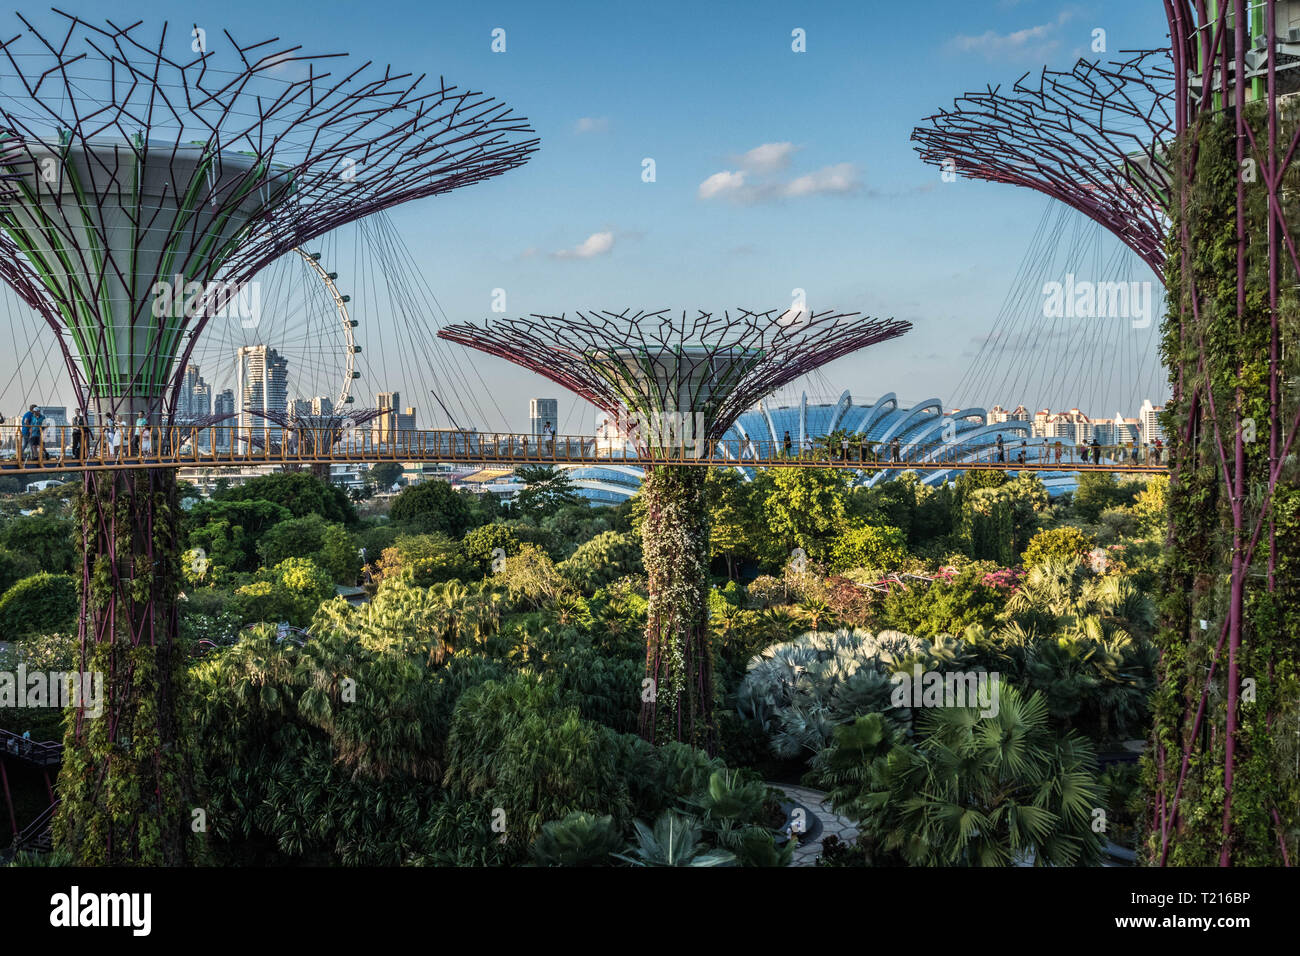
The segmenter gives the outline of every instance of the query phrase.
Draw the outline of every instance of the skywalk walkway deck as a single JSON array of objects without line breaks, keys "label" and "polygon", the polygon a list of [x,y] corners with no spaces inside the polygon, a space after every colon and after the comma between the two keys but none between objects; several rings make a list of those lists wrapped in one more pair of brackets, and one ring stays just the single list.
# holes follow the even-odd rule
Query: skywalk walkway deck
[{"label": "skywalk walkway deck", "polygon": [[1159,451],[1149,447],[1103,446],[1088,458],[1072,445],[1059,448],[1042,444],[999,450],[989,443],[910,444],[851,439],[843,446],[803,448],[781,443],[730,440],[646,449],[638,453],[609,448],[593,436],[557,436],[552,440],[533,435],[443,430],[397,432],[390,440],[378,441],[371,431],[266,428],[214,428],[151,427],[115,443],[98,429],[84,428],[78,442],[70,425],[52,429],[41,447],[22,449],[16,426],[4,426],[0,431],[0,476],[155,468],[231,468],[272,465],[321,465],[388,462],[491,465],[509,468],[525,465],[826,468],[859,471],[919,471],[992,470],[1016,472],[1082,473],[1088,471],[1159,474],[1169,471]]}]

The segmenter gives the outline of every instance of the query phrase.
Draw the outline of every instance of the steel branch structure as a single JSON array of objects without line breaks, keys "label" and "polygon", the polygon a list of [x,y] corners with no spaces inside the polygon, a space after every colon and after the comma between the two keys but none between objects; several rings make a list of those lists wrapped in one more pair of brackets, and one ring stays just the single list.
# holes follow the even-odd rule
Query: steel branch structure
[{"label": "steel branch structure", "polygon": [[741,412],[778,387],[840,356],[905,333],[911,324],[830,310],[818,313],[799,308],[782,312],[739,310],[732,312],[604,311],[508,320],[482,327],[464,323],[443,328],[439,336],[507,359],[564,386],[628,425],[629,437],[656,463],[648,469],[641,489],[646,508],[641,537],[648,584],[646,680],[640,719],[641,734],[653,742],[685,741],[715,753],[719,736],[712,712],[714,690],[707,610],[710,520],[704,496],[706,469],[679,466],[705,458]]},{"label": "steel branch structure", "polygon": [[1064,202],[1110,230],[1159,274],[1163,266],[1169,174],[1164,145],[1173,132],[1172,91],[1174,81],[1167,50],[1135,51],[1129,59],[1105,64],[1081,59],[1070,71],[1043,70],[1036,83],[1027,82],[1028,72],[1005,93],[1000,86],[966,94],[915,129],[912,138],[923,160],[951,174],[1027,187]]},{"label": "steel branch structure", "polygon": [[658,440],[650,426],[657,416],[691,415],[704,426],[689,437],[711,442],[721,437],[742,412],[769,393],[834,359],[907,332],[911,323],[833,311],[810,312],[805,309],[707,312],[601,311],[503,320],[481,327],[466,323],[447,326],[437,334],[442,337],[506,359],[545,376],[617,418],[640,417],[639,438],[652,448]]},{"label": "steel branch structure", "polygon": [[[0,104],[0,274],[57,334],[82,410],[152,426],[167,425],[192,348],[210,318],[269,262],[343,224],[387,208],[492,178],[524,163],[538,146],[525,120],[491,97],[335,55],[311,55],[278,39],[242,45],[226,32],[209,52],[206,34],[93,24],[62,12],[64,29],[46,37],[21,18],[25,30],[0,45],[10,72]],[[181,655],[175,646],[178,551],[174,474],[162,468],[86,475],[83,496],[82,669],[105,672],[105,717],[91,722],[81,713],[69,733],[56,834],[81,863],[180,862],[190,857],[186,778],[175,691]]]},{"label": "steel branch structure", "polygon": [[[0,52],[16,74],[21,93],[0,98],[4,172],[18,175],[0,221],[0,276],[58,332],[73,379],[107,411],[161,411],[157,404],[174,376],[179,374],[209,315],[270,261],[344,223],[392,206],[488,179],[524,163],[537,146],[525,121],[493,99],[425,78],[304,52],[275,40],[242,45],[226,34],[233,62],[221,69],[211,51],[176,60],[167,50],[192,47],[186,34],[143,36],[139,25],[98,27],[66,14],[66,32],[50,39],[31,28],[0,45]],[[161,304],[158,283],[175,283],[183,285]]]},{"label": "steel branch structure", "polygon": [[1300,143],[1300,4],[1292,0],[1166,0],[1176,84],[1171,253],[1168,274],[1171,307],[1163,346],[1170,363],[1172,554],[1170,589],[1186,596],[1164,619],[1161,678],[1166,696],[1157,710],[1151,856],[1158,863],[1261,863],[1290,865],[1296,854],[1300,808],[1300,657],[1294,637],[1300,622],[1297,438],[1300,429],[1297,281],[1300,274],[1295,158]]}]

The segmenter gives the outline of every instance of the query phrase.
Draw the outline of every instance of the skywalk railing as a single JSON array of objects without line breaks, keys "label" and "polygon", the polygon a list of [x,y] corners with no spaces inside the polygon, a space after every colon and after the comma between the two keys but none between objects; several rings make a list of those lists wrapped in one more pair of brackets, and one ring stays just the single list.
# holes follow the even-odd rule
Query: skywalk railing
[{"label": "skywalk railing", "polygon": [[516,465],[535,464],[644,465],[790,467],[833,467],[860,470],[955,470],[978,469],[1056,471],[1164,471],[1168,467],[1163,447],[1133,442],[1092,447],[1063,442],[1047,444],[918,443],[851,438],[841,442],[758,441],[745,439],[672,443],[660,441],[632,452],[586,435],[537,436],[532,434],[437,430],[290,428],[267,424],[249,427],[141,426],[113,429],[98,426],[45,426],[37,438],[17,425],[0,425],[0,474],[142,467],[218,467],[394,461]]}]

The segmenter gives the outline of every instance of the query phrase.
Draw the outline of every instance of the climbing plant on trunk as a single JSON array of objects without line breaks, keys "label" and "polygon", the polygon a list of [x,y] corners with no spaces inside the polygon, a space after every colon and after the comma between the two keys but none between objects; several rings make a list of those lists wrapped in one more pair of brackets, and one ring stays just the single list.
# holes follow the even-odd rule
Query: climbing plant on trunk
[{"label": "climbing plant on trunk", "polygon": [[200,838],[192,827],[190,737],[181,725],[185,659],[176,637],[179,564],[175,473],[163,468],[85,474],[78,508],[82,532],[84,613],[79,625],[82,673],[103,674],[102,714],[82,708],[69,714],[58,786],[61,803],[54,821],[54,840],[80,863],[90,865],[177,865],[195,862],[201,854]]},{"label": "climbing plant on trunk", "polygon": [[642,525],[644,563],[648,578],[649,603],[647,613],[647,685],[643,685],[640,725],[642,735],[653,742],[683,741],[715,753],[717,745],[717,729],[713,719],[713,665],[708,626],[709,517],[705,500],[705,470],[701,468],[648,468],[643,486],[645,516]]}]

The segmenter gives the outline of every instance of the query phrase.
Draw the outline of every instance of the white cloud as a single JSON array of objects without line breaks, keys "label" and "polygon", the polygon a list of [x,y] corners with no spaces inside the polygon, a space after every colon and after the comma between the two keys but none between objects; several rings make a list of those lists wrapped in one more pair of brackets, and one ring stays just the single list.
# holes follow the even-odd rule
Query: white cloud
[{"label": "white cloud", "polygon": [[738,160],[743,168],[759,173],[769,173],[783,170],[789,166],[791,157],[797,148],[791,142],[777,142],[763,144],[743,154]]},{"label": "white cloud", "polygon": [[709,199],[722,194],[740,190],[744,187],[745,171],[733,172],[724,170],[710,176],[699,186],[698,195],[700,199]]},{"label": "white cloud", "polygon": [[721,171],[710,176],[699,186],[698,197],[705,200],[722,197],[744,204],[790,199],[822,194],[844,194],[855,192],[860,186],[857,169],[853,163],[840,163],[823,168],[787,181],[771,180],[752,184],[746,181],[746,172]]},{"label": "white cloud", "polygon": [[567,259],[571,258],[582,259],[588,259],[609,253],[612,249],[614,244],[614,234],[608,231],[593,234],[571,249],[561,250],[552,253],[552,257]]},{"label": "white cloud", "polygon": [[1059,46],[1059,30],[1072,16],[1071,11],[1062,11],[1055,21],[1026,28],[1006,34],[1000,34],[992,30],[976,36],[959,35],[950,40],[950,46],[958,51],[979,53],[988,59],[1025,58],[1044,59]]},{"label": "white cloud", "polygon": [[724,198],[736,203],[747,204],[797,198],[820,194],[851,193],[860,187],[857,168],[850,162],[835,164],[789,179],[778,175],[791,166],[792,156],[802,148],[788,141],[764,143],[734,157],[739,167],[735,170],[723,170],[707,177],[698,187],[697,194],[700,200]]},{"label": "white cloud", "polygon": [[574,128],[576,133],[605,132],[609,127],[609,121],[608,117],[582,117],[577,120]]},{"label": "white cloud", "polygon": [[855,166],[851,163],[839,163],[797,178],[784,185],[782,195],[790,198],[823,193],[845,193],[855,191],[859,186]]}]

